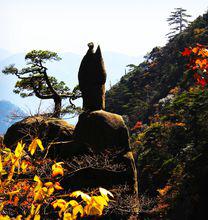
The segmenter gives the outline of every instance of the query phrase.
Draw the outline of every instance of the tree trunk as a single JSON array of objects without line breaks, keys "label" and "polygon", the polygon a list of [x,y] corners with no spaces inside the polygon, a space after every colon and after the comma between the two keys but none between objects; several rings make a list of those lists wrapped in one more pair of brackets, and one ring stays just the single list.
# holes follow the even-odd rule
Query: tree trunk
[{"label": "tree trunk", "polygon": [[60,118],[61,114],[61,109],[62,105],[61,107],[62,101],[62,100],[60,96],[56,95],[53,97],[53,98],[55,106],[54,107],[53,117]]}]

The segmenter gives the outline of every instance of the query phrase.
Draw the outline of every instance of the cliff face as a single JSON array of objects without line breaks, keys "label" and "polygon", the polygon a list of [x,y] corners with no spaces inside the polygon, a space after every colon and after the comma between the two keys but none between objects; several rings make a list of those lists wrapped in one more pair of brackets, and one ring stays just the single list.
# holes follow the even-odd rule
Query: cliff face
[{"label": "cliff face", "polygon": [[203,44],[207,44],[208,40],[208,12],[202,16],[200,16],[184,31],[180,34],[176,35],[173,39],[168,42],[166,46],[160,48],[158,47],[153,48],[151,52],[145,56],[145,61],[138,66],[133,66],[127,74],[121,78],[121,80],[108,91],[106,95],[106,109],[112,112],[116,112],[122,115],[127,115],[129,120],[129,125],[132,126],[137,120],[147,121],[148,117],[154,112],[154,105],[158,103],[159,100],[167,96],[168,92],[183,81],[183,74],[186,69],[185,62],[181,54],[185,47],[193,46],[197,43]]}]

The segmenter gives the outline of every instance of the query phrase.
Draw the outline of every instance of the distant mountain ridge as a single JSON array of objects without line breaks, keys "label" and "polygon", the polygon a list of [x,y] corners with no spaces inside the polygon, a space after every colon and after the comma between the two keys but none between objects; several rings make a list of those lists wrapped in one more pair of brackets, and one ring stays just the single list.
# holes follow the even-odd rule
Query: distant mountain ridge
[{"label": "distant mountain ridge", "polygon": [[0,48],[0,61],[7,58],[7,57],[11,56],[11,53],[8,51],[4,49]]},{"label": "distant mountain ridge", "polygon": [[[0,100],[0,135],[4,134],[9,126],[10,126],[17,121],[21,119],[21,116],[26,116],[26,114],[17,106],[8,101],[4,100]],[[16,116],[17,118],[14,117]]]}]

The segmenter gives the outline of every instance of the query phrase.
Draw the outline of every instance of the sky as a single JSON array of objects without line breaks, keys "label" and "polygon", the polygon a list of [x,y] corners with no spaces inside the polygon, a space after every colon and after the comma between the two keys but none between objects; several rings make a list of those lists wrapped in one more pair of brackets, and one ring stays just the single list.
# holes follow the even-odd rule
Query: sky
[{"label": "sky", "polygon": [[155,46],[164,46],[167,42],[165,35],[170,31],[166,20],[170,13],[174,8],[179,7],[186,9],[188,14],[192,15],[191,21],[205,12],[208,8],[208,4],[207,0],[202,0],[198,1],[194,0],[0,0],[0,25],[1,29],[0,40],[0,48],[5,49],[13,53],[22,52],[27,52],[33,49],[46,49],[58,52],[73,52],[79,54],[85,54],[87,43],[92,41],[96,44],[100,44],[104,51],[113,51],[134,56],[144,55],[148,52]]}]

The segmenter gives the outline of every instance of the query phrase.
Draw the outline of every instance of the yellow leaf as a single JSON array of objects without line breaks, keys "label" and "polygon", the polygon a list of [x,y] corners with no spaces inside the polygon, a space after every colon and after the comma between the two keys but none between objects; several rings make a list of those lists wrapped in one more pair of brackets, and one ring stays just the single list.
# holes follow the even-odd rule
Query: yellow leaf
[{"label": "yellow leaf", "polygon": [[75,197],[76,198],[80,196],[81,196],[81,197],[85,202],[89,203],[91,201],[91,197],[85,193],[84,193],[81,191],[75,191],[71,193],[70,196],[71,197]]},{"label": "yellow leaf", "polygon": [[85,206],[84,210],[87,215],[96,215],[101,216],[103,211],[103,206],[100,206],[94,202],[91,203]]},{"label": "yellow leaf", "polygon": [[24,148],[25,144],[22,144],[22,142],[18,142],[17,146],[15,150],[15,155],[17,158],[21,157],[22,152]]},{"label": "yellow leaf", "polygon": [[39,177],[36,175],[35,174],[34,181],[38,183],[37,184],[34,190],[34,191],[38,191],[41,187],[42,189],[43,184]]},{"label": "yellow leaf", "polygon": [[35,174],[34,181],[38,182],[37,183],[37,184],[34,190],[34,201],[41,200],[45,198],[47,192],[47,188],[45,187],[42,188],[43,183],[42,182],[38,176],[36,175]]},{"label": "yellow leaf", "polygon": [[92,199],[94,199],[95,202],[102,206],[108,206],[108,204],[105,198],[101,196],[93,196]]},{"label": "yellow leaf", "polygon": [[11,149],[7,148],[3,148],[5,149],[1,151],[5,154],[7,155],[4,157],[4,161],[6,162],[10,160],[11,160],[11,156],[12,152],[11,154]]},{"label": "yellow leaf", "polygon": [[28,148],[28,150],[32,156],[35,152],[37,147],[37,143],[36,139],[38,138],[35,138],[31,143]]},{"label": "yellow leaf", "polygon": [[74,200],[70,200],[67,204],[73,206],[71,207],[76,206],[79,204],[78,202]]},{"label": "yellow leaf", "polygon": [[39,190],[36,192],[35,191],[34,197],[34,201],[39,201],[43,200],[44,197],[41,189]]},{"label": "yellow leaf", "polygon": [[54,163],[56,164],[52,165],[52,177],[54,177],[58,175],[62,175],[63,176],[64,175],[64,171],[62,165],[60,165],[64,163],[62,162],[57,162],[59,163]]},{"label": "yellow leaf", "polygon": [[44,151],[44,146],[43,148],[42,141],[41,140],[37,138],[36,140],[37,144],[41,150],[42,151]]},{"label": "yellow leaf", "polygon": [[88,203],[89,202],[91,201],[91,197],[88,195],[84,193],[82,193],[81,197],[84,201]]},{"label": "yellow leaf", "polygon": [[2,152],[6,154],[7,154],[11,153],[11,149],[6,147],[7,148],[2,149]]},{"label": "yellow leaf", "polygon": [[4,204],[5,202],[6,201],[0,203],[0,211],[1,213],[4,208]]},{"label": "yellow leaf", "polygon": [[37,204],[39,205],[36,207],[35,214],[36,216],[38,214],[41,207],[41,204]]},{"label": "yellow leaf", "polygon": [[11,191],[13,192],[8,192],[7,195],[9,195],[10,199],[11,200],[12,200],[12,196],[16,194],[21,190],[19,189],[20,190]]},{"label": "yellow leaf", "polygon": [[54,187],[56,190],[63,190],[63,186],[62,188],[59,182],[55,182]]},{"label": "yellow leaf", "polygon": [[47,187],[52,187],[53,185],[53,183],[51,182],[47,182],[43,184]]},{"label": "yellow leaf", "polygon": [[40,188],[37,190],[35,189],[34,197],[34,201],[38,201],[37,200],[41,201],[42,200],[47,196],[48,190],[46,187],[42,187],[44,188]]},{"label": "yellow leaf", "polygon": [[44,192],[42,193],[47,193],[48,191],[49,190],[45,187],[44,186],[41,190]]},{"label": "yellow leaf", "polygon": [[21,164],[21,168],[23,173],[25,173],[27,169],[28,165],[28,162],[24,160],[23,160]]},{"label": "yellow leaf", "polygon": [[18,215],[15,219],[16,220],[22,220],[22,215]]},{"label": "yellow leaf", "polygon": [[65,209],[67,202],[66,201],[62,199],[57,199],[59,200],[55,200],[55,201],[51,203],[54,209],[56,209],[58,207],[62,209],[64,207]]},{"label": "yellow leaf", "polygon": [[105,199],[108,203],[109,200],[108,195],[111,195],[109,196],[114,197],[112,193],[109,191],[105,189],[100,187],[99,190],[103,198],[105,198]]},{"label": "yellow leaf", "polygon": [[12,166],[9,173],[7,180],[10,181],[12,180],[14,173],[15,169],[15,165],[12,165]]},{"label": "yellow leaf", "polygon": [[33,203],[31,206],[30,215],[28,217],[30,220],[33,215],[34,217],[34,219],[39,220],[40,218],[39,211],[41,207],[41,204],[39,204],[35,209],[35,205]]},{"label": "yellow leaf", "polygon": [[84,215],[84,211],[82,206],[80,205],[78,205],[74,207],[72,211],[73,217],[77,217],[78,213],[80,213],[80,216],[83,217]]},{"label": "yellow leaf", "polygon": [[74,218],[73,219],[71,213],[64,213],[63,220],[73,220]]},{"label": "yellow leaf", "polygon": [[51,196],[52,195],[54,191],[54,187],[50,187],[48,190],[47,194],[49,195],[47,196]]},{"label": "yellow leaf", "polygon": [[31,206],[30,212],[30,216],[31,214],[33,216],[35,213],[35,207],[33,203]]},{"label": "yellow leaf", "polygon": [[81,191],[75,191],[71,193],[70,196],[71,197],[76,197],[76,198],[82,195],[84,193]]},{"label": "yellow leaf", "polygon": [[40,220],[40,216],[41,215],[37,214],[34,216],[34,220]]},{"label": "yellow leaf", "polygon": [[63,220],[73,220],[74,218],[73,219],[71,213],[64,213],[64,215]]},{"label": "yellow leaf", "polygon": [[10,218],[7,214],[6,216],[0,215],[0,220],[10,220]]},{"label": "yellow leaf", "polygon": [[38,183],[37,186],[42,187],[42,182],[38,176],[36,175],[35,174],[34,181],[36,181]]}]

